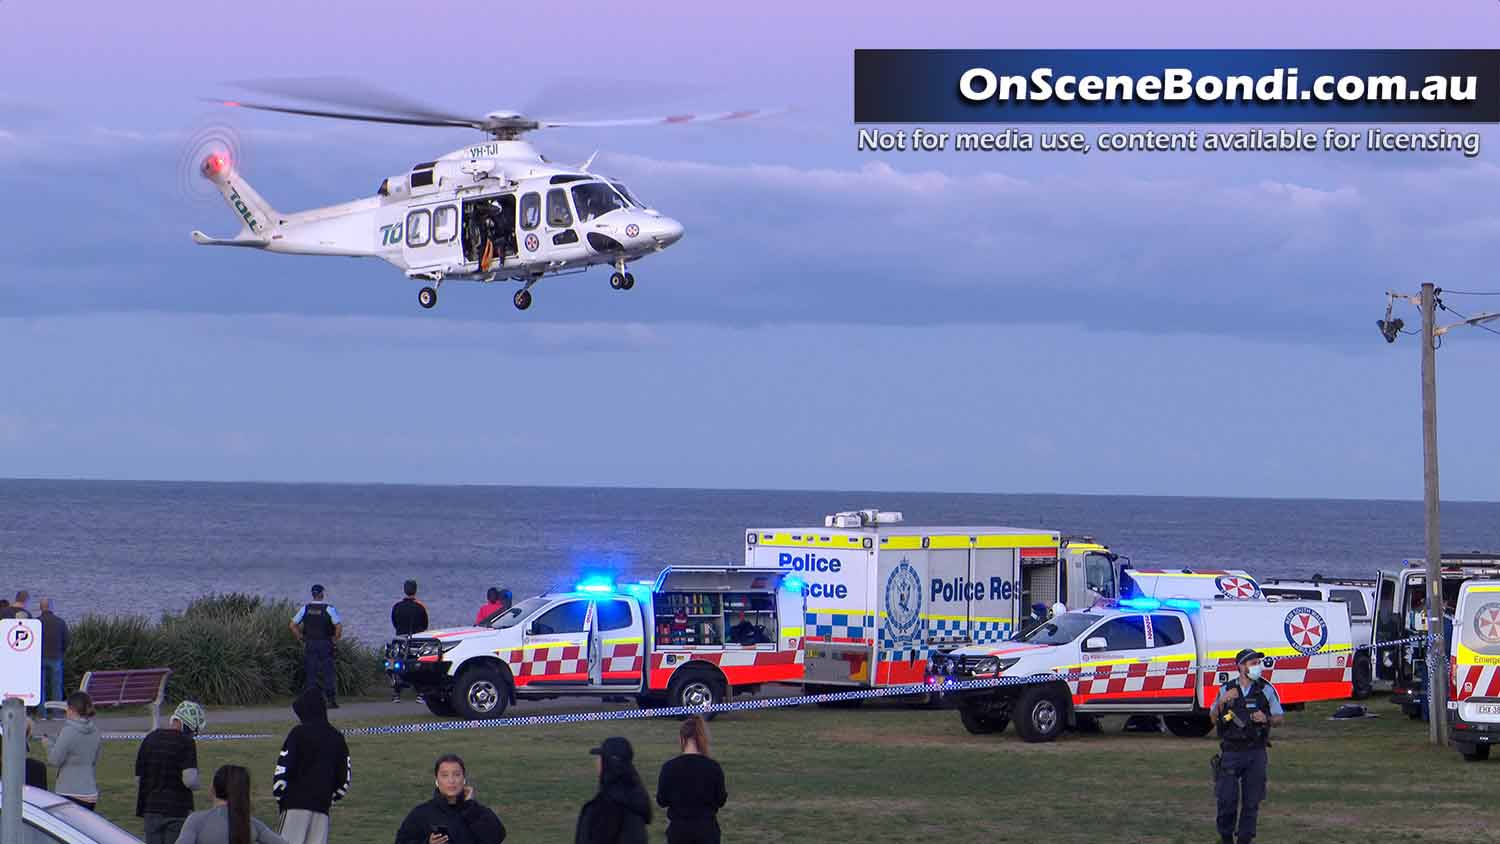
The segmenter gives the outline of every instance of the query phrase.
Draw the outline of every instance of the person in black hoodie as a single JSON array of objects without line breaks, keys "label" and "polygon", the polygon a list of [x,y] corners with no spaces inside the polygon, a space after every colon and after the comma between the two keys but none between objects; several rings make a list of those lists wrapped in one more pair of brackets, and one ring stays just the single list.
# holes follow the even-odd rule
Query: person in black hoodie
[{"label": "person in black hoodie", "polygon": [[646,828],[653,818],[650,801],[633,763],[633,748],[624,737],[610,737],[589,752],[599,757],[599,792],[582,807],[575,832],[575,844],[645,844],[648,840]]},{"label": "person in black hoodie", "polygon": [[506,828],[495,813],[475,800],[474,788],[467,783],[466,768],[462,759],[454,754],[446,754],[438,758],[434,766],[435,788],[432,799],[413,808],[403,821],[395,837],[395,844],[500,844],[506,839]]},{"label": "person in black hoodie", "polygon": [[[396,636],[408,636],[426,631],[429,625],[429,618],[425,605],[416,597],[418,585],[415,580],[407,579],[403,585],[404,597],[392,606],[391,619]],[[407,686],[398,675],[391,673],[393,702],[401,702],[401,690]],[[424,702],[419,693],[416,698],[419,704]]]},{"label": "person in black hoodie", "polygon": [[293,708],[301,723],[291,730],[284,741],[274,773],[272,791],[283,815],[280,835],[290,844],[328,844],[329,814],[332,803],[342,799],[347,793],[352,780],[352,765],[344,735],[329,723],[324,697],[318,687],[309,687],[294,701]]}]

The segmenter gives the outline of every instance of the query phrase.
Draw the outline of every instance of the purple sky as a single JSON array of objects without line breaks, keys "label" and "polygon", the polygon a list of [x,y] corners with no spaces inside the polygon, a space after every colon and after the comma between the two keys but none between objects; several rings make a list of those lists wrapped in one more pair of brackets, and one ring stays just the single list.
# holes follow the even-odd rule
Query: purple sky
[{"label": "purple sky", "polygon": [[[1103,155],[857,153],[849,110],[855,47],[1477,47],[1500,23],[1500,2],[1446,4],[1442,15],[1409,3],[1129,4],[940,4],[898,15],[867,3],[611,4],[578,11],[471,4],[390,3],[62,4],[0,0],[0,218],[11,244],[0,258],[0,354],[13,364],[0,371],[0,476],[634,484],[1416,498],[1421,486],[1416,341],[1385,346],[1374,329],[1386,288],[1414,289],[1426,277],[1456,289],[1499,289],[1500,171],[1493,154]],[[446,109],[474,112],[530,106],[600,116],[792,105],[795,114],[732,126],[540,133],[531,140],[562,162],[589,156],[688,227],[685,241],[637,268],[638,289],[613,296],[601,273],[543,282],[530,312],[514,312],[507,289],[447,286],[437,312],[418,311],[413,286],[386,265],[194,248],[187,231],[232,234],[235,220],[182,166],[192,133],[223,123],[240,134],[244,173],[271,202],[289,211],[368,195],[384,176],[476,139],[473,133],[347,125],[221,109],[197,98],[239,94],[232,80],[318,75],[357,77]],[[1440,354],[1443,486],[1448,497],[1495,499],[1500,452],[1491,445],[1500,336],[1456,331]],[[1453,298],[1451,306],[1470,313],[1500,299]]]}]

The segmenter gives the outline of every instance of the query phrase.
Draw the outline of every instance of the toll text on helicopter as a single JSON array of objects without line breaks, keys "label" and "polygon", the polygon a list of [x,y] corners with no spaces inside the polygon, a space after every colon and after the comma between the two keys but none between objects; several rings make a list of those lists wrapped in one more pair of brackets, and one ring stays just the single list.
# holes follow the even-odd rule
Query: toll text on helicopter
[{"label": "toll text on helicopter", "polygon": [[1460,154],[1470,159],[1479,156],[1481,145],[1480,132],[1452,132],[1448,130],[1398,131],[1375,128],[1361,130],[1259,129],[1232,131],[1196,130],[1162,131],[1158,130],[1046,131],[1033,132],[1014,129],[982,132],[932,131],[920,128],[887,131],[863,128],[858,130],[859,151],[979,152],[1050,151],[1086,154],[1092,152],[1365,152],[1440,152]]}]

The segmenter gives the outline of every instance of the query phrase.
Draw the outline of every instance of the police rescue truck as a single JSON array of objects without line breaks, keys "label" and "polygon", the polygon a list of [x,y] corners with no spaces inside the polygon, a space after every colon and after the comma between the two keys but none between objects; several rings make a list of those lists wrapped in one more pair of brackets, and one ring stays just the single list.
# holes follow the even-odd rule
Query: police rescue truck
[{"label": "police rescue truck", "polygon": [[906,526],[901,513],[869,509],[825,516],[823,527],[759,528],[746,531],[746,565],[794,573],[807,581],[806,680],[809,692],[835,691],[839,687],[871,687],[923,683],[929,657],[969,644],[998,643],[1014,636],[1032,605],[1080,607],[1133,595],[1154,595],[1168,583],[1172,594],[1260,598],[1256,582],[1246,572],[1132,569],[1127,559],[1089,537],[1063,537],[1055,531],[995,526],[943,527]]},{"label": "police rescue truck", "polygon": [[1482,761],[1489,758],[1491,745],[1500,741],[1500,580],[1469,580],[1461,585],[1457,598],[1450,652],[1452,664],[1449,704],[1450,740],[1467,761]]},{"label": "police rescue truck", "polygon": [[[1429,631],[1425,608],[1426,568],[1424,559],[1407,560],[1400,570],[1377,572],[1375,625],[1371,643],[1395,641],[1424,635]],[[1423,718],[1426,692],[1426,646],[1424,641],[1380,648],[1375,661],[1375,681],[1391,685],[1391,702],[1400,705],[1404,713],[1413,719]],[[1441,591],[1446,615],[1455,607],[1461,586],[1468,580],[1500,578],[1500,555],[1480,553],[1442,554],[1440,561]]]},{"label": "police rescue truck", "polygon": [[1099,715],[1161,715],[1175,736],[1202,737],[1213,728],[1208,713],[1220,686],[1236,675],[1235,654],[1248,646],[1268,655],[1265,679],[1272,683],[1284,705],[1349,697],[1352,683],[1352,641],[1346,604],[1323,602],[1278,603],[1220,598],[1214,600],[1130,598],[1105,606],[1067,612],[1048,620],[1014,642],[966,647],[933,659],[928,671],[932,681],[1019,678],[1016,684],[953,692],[963,725],[972,733],[998,733],[1014,720],[1019,735],[1028,742],[1051,741],[1071,723]]},{"label": "police rescue truck", "polygon": [[675,566],[664,569],[654,583],[617,586],[607,578],[587,578],[572,591],[527,598],[480,626],[435,630],[395,638],[385,647],[386,670],[419,690],[432,713],[476,719],[499,717],[515,700],[577,695],[605,697],[635,696],[642,705],[700,706],[721,703],[732,694],[754,692],[761,684],[801,680],[803,671],[804,584],[797,576],[781,571],[752,571],[740,566]]},{"label": "police rescue truck", "polygon": [[924,679],[931,651],[971,643],[997,643],[1009,638],[1025,609],[1034,603],[1053,604],[1060,596],[1060,535],[1053,531],[1004,527],[921,527],[904,525],[901,513],[869,510],[828,515],[823,527],[749,529],[746,533],[746,566],[799,576],[807,583],[805,682],[810,692],[829,691],[835,687],[921,684]]}]

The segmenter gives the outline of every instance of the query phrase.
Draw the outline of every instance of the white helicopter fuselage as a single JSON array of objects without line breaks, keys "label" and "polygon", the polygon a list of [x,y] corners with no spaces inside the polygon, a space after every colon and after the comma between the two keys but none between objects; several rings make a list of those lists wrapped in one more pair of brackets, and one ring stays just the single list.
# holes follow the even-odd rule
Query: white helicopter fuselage
[{"label": "white helicopter fuselage", "polygon": [[435,283],[422,291],[424,308],[435,302],[437,286],[448,280],[522,281],[527,287],[517,294],[517,307],[530,305],[529,287],[546,275],[603,264],[617,268],[611,285],[633,287],[633,276],[625,276],[627,264],[669,247],[683,236],[681,224],[642,204],[624,185],[579,168],[555,167],[523,141],[502,139],[464,148],[385,180],[374,197],[290,214],[278,213],[221,156],[211,155],[201,167],[241,220],[242,231],[232,239],[215,239],[195,231],[192,238],[200,244],[250,247],[285,254],[381,258],[410,277]]}]

